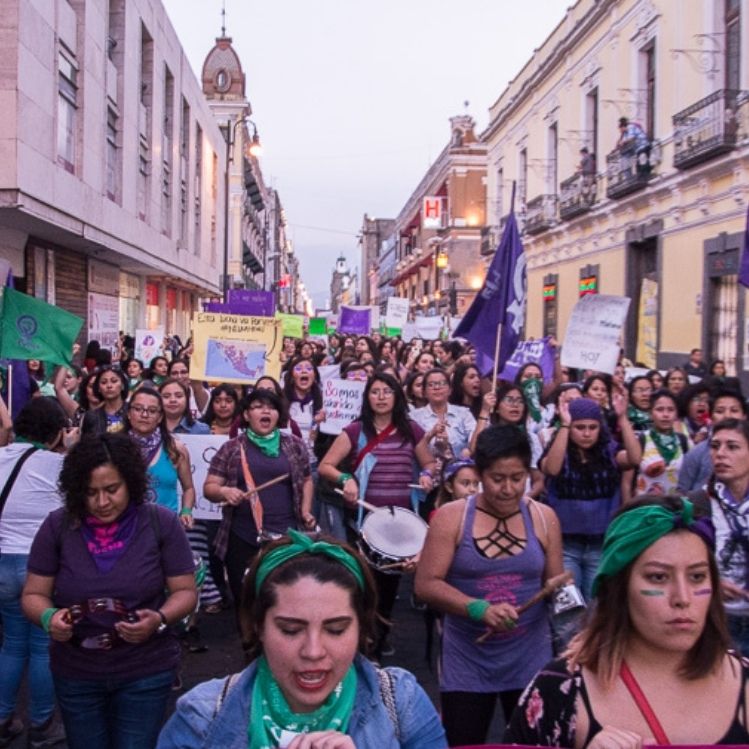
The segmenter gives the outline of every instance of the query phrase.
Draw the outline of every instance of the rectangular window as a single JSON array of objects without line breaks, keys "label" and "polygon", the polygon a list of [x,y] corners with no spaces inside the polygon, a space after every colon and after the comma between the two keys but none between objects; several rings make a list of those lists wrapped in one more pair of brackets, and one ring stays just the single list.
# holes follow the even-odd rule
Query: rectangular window
[{"label": "rectangular window", "polygon": [[[215,266],[217,261],[217,212],[218,190],[218,155],[213,151],[211,165],[212,170],[211,177],[211,261],[211,265]],[[228,201],[228,195],[224,197]]]},{"label": "rectangular window", "polygon": [[504,179],[504,170],[502,165],[500,165],[497,170],[496,202],[495,213],[495,225],[499,226],[504,213],[503,212],[503,201]]},{"label": "rectangular window", "polygon": [[590,153],[593,158],[594,165],[597,161],[599,129],[598,120],[598,89],[596,88],[589,92],[586,96],[586,101],[585,114],[586,118],[585,127],[586,133],[581,145],[588,147]]},{"label": "rectangular window", "polygon": [[655,131],[656,93],[655,89],[656,83],[656,70],[655,41],[652,41],[643,51],[645,66],[645,120],[644,124],[646,132],[651,139],[655,136]]},{"label": "rectangular window", "polygon": [[148,147],[141,137],[139,143],[137,185],[137,206],[138,216],[141,220],[146,221],[148,213],[148,199],[150,164],[150,155]]},{"label": "rectangular window", "polygon": [[174,79],[168,67],[164,66],[164,91],[163,114],[162,147],[162,173],[161,206],[161,231],[165,236],[170,237],[172,232],[172,172],[173,117],[174,99]]},{"label": "rectangular window", "polygon": [[741,19],[740,14],[741,0],[725,0],[725,89],[737,91],[741,88],[741,69],[740,65],[741,55]]},{"label": "rectangular window", "polygon": [[109,106],[107,110],[106,141],[106,193],[108,198],[113,201],[117,200],[118,176],[118,149],[117,145],[118,123],[118,116],[117,112],[113,107]]},{"label": "rectangular window", "polygon": [[543,293],[543,336],[557,336],[557,309],[558,303],[557,299],[558,293],[558,274],[549,274],[544,278]]},{"label": "rectangular window", "polygon": [[556,195],[558,182],[558,128],[557,123],[553,123],[548,129],[547,144],[547,156],[548,154],[546,181],[546,194],[552,195]]},{"label": "rectangular window", "polygon": [[195,143],[195,182],[194,186],[195,190],[194,195],[194,251],[196,255],[200,254],[202,238],[202,226],[201,222],[202,216],[202,177],[203,163],[202,159],[203,139],[202,128],[196,124]]},{"label": "rectangular window", "polygon": [[527,178],[528,164],[527,149],[524,148],[519,151],[518,168],[518,193],[519,207],[524,207],[527,201]]},{"label": "rectangular window", "polygon": [[75,143],[76,139],[77,103],[77,66],[73,55],[66,50],[60,52],[58,56],[58,113],[57,136],[57,161],[69,172],[74,172],[75,166]]}]

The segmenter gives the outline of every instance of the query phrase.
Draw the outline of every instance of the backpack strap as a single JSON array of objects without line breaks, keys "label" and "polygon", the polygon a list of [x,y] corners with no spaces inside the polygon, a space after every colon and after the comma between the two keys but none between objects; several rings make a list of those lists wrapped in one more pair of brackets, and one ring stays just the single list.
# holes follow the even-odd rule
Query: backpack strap
[{"label": "backpack strap", "polygon": [[394,726],[395,736],[400,743],[401,736],[400,723],[397,708],[395,694],[394,681],[392,676],[387,669],[376,668],[381,697],[389,717]]},{"label": "backpack strap", "polygon": [[35,452],[40,448],[38,448],[33,446],[22,454],[15,464],[0,494],[0,515],[1,515],[11,490],[16,480],[25,461]]}]

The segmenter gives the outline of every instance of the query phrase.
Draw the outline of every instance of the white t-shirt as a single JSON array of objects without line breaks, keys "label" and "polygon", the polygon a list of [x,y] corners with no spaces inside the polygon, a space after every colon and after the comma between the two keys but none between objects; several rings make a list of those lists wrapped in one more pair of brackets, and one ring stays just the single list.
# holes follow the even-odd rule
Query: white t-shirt
[{"label": "white t-shirt", "polygon": [[[64,459],[63,455],[45,450],[38,450],[25,461],[14,483],[0,517],[0,553],[9,554],[28,554],[33,540],[39,527],[50,512],[59,508],[63,501],[57,485],[58,479]],[[13,468],[22,455],[32,447],[25,443],[14,443],[6,447],[0,448],[0,492],[4,488]]]}]

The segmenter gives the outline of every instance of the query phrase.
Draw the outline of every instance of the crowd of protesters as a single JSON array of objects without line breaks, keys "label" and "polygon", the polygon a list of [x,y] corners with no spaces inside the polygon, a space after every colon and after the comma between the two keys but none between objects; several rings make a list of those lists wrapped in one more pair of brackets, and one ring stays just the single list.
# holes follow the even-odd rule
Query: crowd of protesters
[{"label": "crowd of protesters", "polygon": [[[171,337],[148,363],[134,358],[133,339],[124,335],[114,353],[91,341],[76,367],[27,362],[31,397],[13,412],[0,397],[0,747],[9,746],[26,728],[18,715],[19,691],[26,673],[29,747],[113,747],[439,747],[483,744],[499,701],[510,742],[573,747],[639,747],[643,743],[749,743],[749,495],[749,429],[745,396],[721,360],[705,366],[696,348],[685,365],[662,372],[621,360],[613,374],[565,369],[555,343],[553,369],[529,361],[508,380],[490,381],[471,345],[459,340],[428,341],[333,333],[323,339],[284,339],[280,381],[266,375],[246,386],[191,378],[192,346]],[[394,605],[403,575],[415,574],[413,605],[436,619],[439,636],[439,716],[413,676],[379,664],[399,662],[392,643]],[[211,615],[232,607],[237,615],[237,675],[189,691],[162,731],[170,692],[180,690],[180,649],[204,653],[200,627],[210,627]],[[361,412],[339,435],[324,434],[323,375],[365,383]],[[224,435],[202,486],[194,486],[185,435]],[[575,618],[562,621],[547,601],[559,588],[578,600]],[[194,518],[196,494],[221,507],[220,521]],[[688,700],[693,708],[685,721],[677,707]],[[401,551],[418,538],[416,551]]]}]

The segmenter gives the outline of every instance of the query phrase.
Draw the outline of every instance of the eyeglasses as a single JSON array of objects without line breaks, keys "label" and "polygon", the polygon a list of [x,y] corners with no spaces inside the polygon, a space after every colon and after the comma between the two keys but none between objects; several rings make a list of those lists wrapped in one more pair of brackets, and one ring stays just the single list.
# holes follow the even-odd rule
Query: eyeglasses
[{"label": "eyeglasses", "polygon": [[370,390],[370,395],[376,398],[383,397],[389,397],[394,394],[394,390],[390,388],[386,387],[381,389],[375,390]]},{"label": "eyeglasses", "polygon": [[653,391],[652,388],[639,388],[635,387],[632,391],[633,394],[646,395],[651,395]]},{"label": "eyeglasses", "polygon": [[272,410],[276,410],[274,406],[270,404],[266,403],[254,403],[248,407],[250,411]]},{"label": "eyeglasses", "polygon": [[500,402],[510,405],[523,405],[525,400],[521,397],[516,397],[507,395],[502,398]]},{"label": "eyeglasses", "polygon": [[138,405],[131,405],[129,410],[141,416],[154,417],[160,413],[161,409],[154,407],[146,407]]},{"label": "eyeglasses", "polygon": [[448,388],[448,384],[446,382],[442,382],[434,383],[436,382],[431,382],[426,384],[426,388],[434,390],[440,389]]}]

